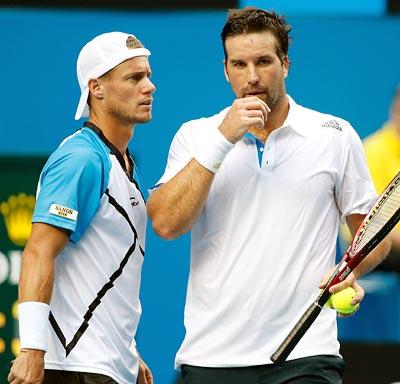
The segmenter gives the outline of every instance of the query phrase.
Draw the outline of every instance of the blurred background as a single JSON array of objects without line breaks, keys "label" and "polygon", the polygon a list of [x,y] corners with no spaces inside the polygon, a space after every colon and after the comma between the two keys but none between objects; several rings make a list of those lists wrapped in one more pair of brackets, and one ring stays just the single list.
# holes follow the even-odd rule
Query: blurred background
[{"label": "blurred background", "polygon": [[[75,66],[79,50],[89,40],[100,33],[118,30],[135,34],[152,52],[150,59],[156,90],[152,122],[136,128],[131,147],[138,167],[141,186],[144,191],[154,185],[163,172],[170,143],[174,134],[183,122],[215,113],[231,103],[234,97],[223,75],[223,52],[219,36],[229,8],[251,5],[283,13],[292,26],[291,67],[287,83],[288,93],[299,103],[308,107],[340,116],[350,121],[363,139],[377,130],[389,119],[389,110],[396,86],[400,81],[400,2],[396,0],[273,1],[199,0],[181,1],[143,0],[118,0],[8,1],[0,0],[0,186],[0,382],[5,384],[9,363],[18,349],[18,331],[15,307],[21,253],[30,231],[30,222],[39,172],[49,154],[58,146],[61,140],[81,127],[82,123],[73,119],[80,92],[76,79]],[[143,357],[153,370],[156,384],[178,383],[178,375],[173,368],[173,360],[184,334],[183,315],[189,256],[189,236],[170,242],[156,238],[149,226],[141,293],[143,314],[137,338],[138,347]],[[338,321],[343,354],[347,362],[346,383],[378,384],[400,382],[400,275],[398,270],[390,269],[370,273],[361,281],[368,294],[355,318]],[[338,255],[342,252],[339,242]]]}]

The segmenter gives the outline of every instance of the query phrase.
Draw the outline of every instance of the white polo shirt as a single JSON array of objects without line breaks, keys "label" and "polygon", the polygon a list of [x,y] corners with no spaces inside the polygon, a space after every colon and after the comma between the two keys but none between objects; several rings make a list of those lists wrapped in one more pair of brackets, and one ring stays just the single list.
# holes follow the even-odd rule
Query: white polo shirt
[{"label": "white polo shirt", "polygon": [[[288,117],[282,127],[273,131],[264,145],[257,147],[255,136],[246,137],[239,141],[229,153],[214,180],[204,208],[192,231],[190,272],[185,311],[186,336],[176,356],[176,366],[186,364],[210,367],[237,367],[271,363],[269,358],[318,293],[318,286],[322,277],[335,263],[336,243],[340,218],[355,213],[366,214],[376,196],[366,165],[362,143],[348,121],[302,107],[289,98],[290,108]],[[211,131],[217,129],[227,113],[228,108],[213,116],[185,123],[176,134],[171,146],[167,166],[159,184],[167,182],[192,159],[200,146],[208,145],[207,140]],[[321,314],[291,354],[289,359],[321,354],[339,355],[335,311],[324,308]],[[262,152],[261,165],[257,151]]]}]

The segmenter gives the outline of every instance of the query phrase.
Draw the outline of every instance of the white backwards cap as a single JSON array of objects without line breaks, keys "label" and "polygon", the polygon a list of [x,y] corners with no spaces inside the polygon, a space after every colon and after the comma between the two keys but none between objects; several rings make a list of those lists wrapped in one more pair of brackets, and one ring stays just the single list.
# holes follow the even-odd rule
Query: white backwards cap
[{"label": "white backwards cap", "polygon": [[89,109],[87,104],[89,93],[88,83],[90,79],[98,78],[118,65],[128,59],[140,56],[150,56],[150,51],[145,48],[138,48],[134,46],[136,39],[133,35],[120,32],[112,32],[99,35],[87,43],[80,51],[77,61],[77,75],[79,84],[81,91],[81,95],[75,116],[75,121],[83,117],[88,117],[89,113]]}]

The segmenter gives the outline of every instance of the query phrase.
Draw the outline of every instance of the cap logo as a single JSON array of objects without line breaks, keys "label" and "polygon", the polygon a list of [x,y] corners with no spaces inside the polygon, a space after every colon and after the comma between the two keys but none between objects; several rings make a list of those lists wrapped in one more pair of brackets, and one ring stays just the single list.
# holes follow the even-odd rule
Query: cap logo
[{"label": "cap logo", "polygon": [[137,39],[133,36],[129,36],[126,41],[126,45],[128,49],[133,49],[137,47]]}]

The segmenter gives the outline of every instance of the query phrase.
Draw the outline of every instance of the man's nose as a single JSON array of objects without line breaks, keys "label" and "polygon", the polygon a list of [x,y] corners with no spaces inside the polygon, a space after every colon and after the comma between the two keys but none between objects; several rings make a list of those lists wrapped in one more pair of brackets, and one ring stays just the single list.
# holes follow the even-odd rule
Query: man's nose
[{"label": "man's nose", "polygon": [[156,91],[156,87],[153,83],[148,77],[147,79],[147,83],[145,89],[145,93],[151,93],[151,94],[155,92]]},{"label": "man's nose", "polygon": [[256,84],[259,80],[259,77],[257,69],[256,70],[255,66],[249,66],[248,69],[248,83],[252,85]]}]

